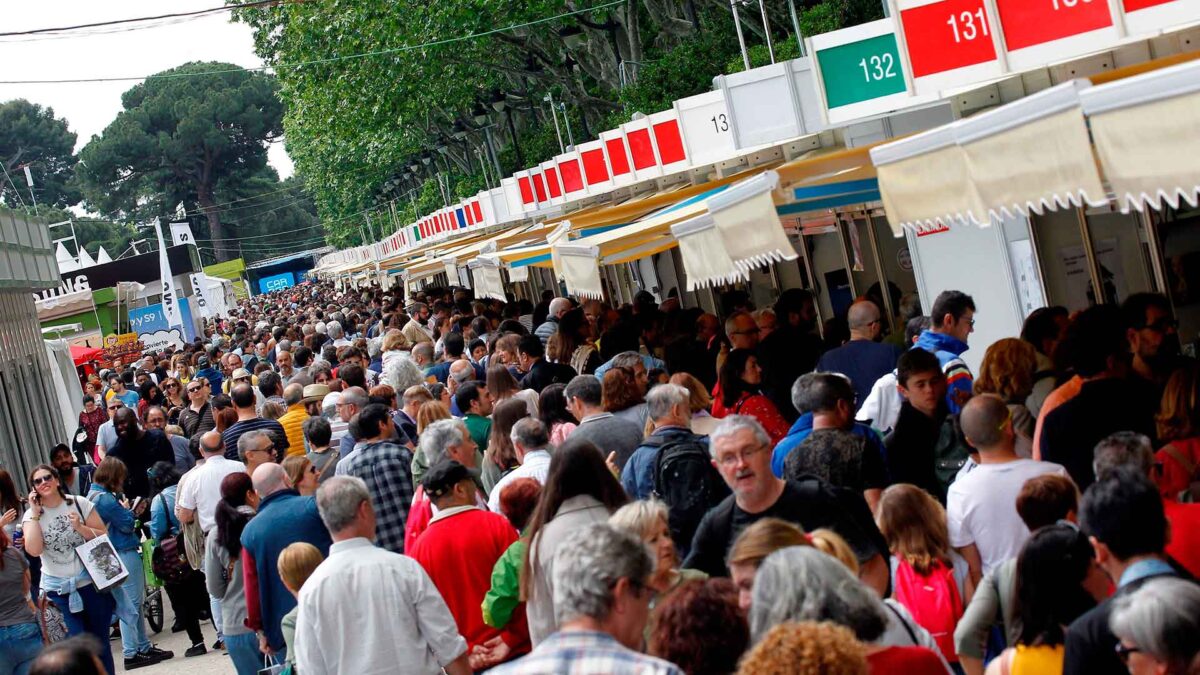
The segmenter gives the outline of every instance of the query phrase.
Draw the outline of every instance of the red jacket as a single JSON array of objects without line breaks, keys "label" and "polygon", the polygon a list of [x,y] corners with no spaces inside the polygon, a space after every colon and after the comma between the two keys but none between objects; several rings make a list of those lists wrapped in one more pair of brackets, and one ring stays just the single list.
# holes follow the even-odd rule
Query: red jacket
[{"label": "red jacket", "polygon": [[506,518],[478,507],[471,507],[438,516],[431,521],[416,543],[410,555],[420,563],[440,592],[456,622],[460,633],[467,640],[469,650],[498,636],[511,648],[513,657],[528,651],[530,647],[527,623],[524,612],[515,613],[511,621],[502,629],[496,629],[484,624],[482,608],[484,597],[491,587],[492,571],[497,561],[510,545],[518,539],[518,534]]}]

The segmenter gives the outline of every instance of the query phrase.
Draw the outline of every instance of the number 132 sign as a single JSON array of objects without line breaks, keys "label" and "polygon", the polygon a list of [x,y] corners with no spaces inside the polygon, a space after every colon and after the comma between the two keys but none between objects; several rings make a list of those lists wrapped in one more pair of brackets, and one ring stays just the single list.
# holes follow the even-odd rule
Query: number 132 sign
[{"label": "number 132 sign", "polygon": [[935,94],[940,91],[1001,76],[1005,70],[990,11],[983,0],[893,0],[893,16],[898,17],[898,35],[903,53],[907,54],[911,67],[914,92],[918,94]]}]

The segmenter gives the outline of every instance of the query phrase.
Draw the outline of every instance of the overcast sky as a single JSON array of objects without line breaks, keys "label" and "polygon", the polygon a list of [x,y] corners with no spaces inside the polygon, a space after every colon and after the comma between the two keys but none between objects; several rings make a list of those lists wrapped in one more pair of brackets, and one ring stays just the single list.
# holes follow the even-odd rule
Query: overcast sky
[{"label": "overcast sky", "polygon": [[[16,80],[143,76],[193,61],[223,61],[246,67],[262,66],[261,60],[254,54],[251,31],[246,25],[229,22],[229,11],[175,24],[129,31],[129,26],[87,30],[123,30],[110,34],[86,35],[79,31],[69,37],[22,36],[0,38],[0,63],[4,64],[2,80]],[[99,2],[95,0],[35,0],[31,2],[5,2],[0,14],[3,33],[200,10],[220,6],[223,0],[122,0],[118,2]],[[56,117],[67,119],[70,129],[78,135],[78,150],[94,135],[101,133],[121,109],[120,97],[135,81],[99,83],[18,85],[0,84],[0,101],[22,98],[53,108]],[[292,174],[292,166],[281,141],[269,148],[270,162],[284,179]]]}]

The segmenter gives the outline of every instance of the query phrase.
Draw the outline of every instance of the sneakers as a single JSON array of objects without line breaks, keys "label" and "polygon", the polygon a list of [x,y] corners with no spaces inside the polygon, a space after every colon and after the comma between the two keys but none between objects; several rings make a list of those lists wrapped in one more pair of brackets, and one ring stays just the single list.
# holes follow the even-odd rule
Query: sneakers
[{"label": "sneakers", "polygon": [[202,655],[207,653],[207,649],[203,643],[197,643],[184,652],[185,657],[192,657]]},{"label": "sneakers", "polygon": [[124,664],[125,670],[130,670],[152,665],[174,657],[173,652],[161,650],[152,646],[148,651],[137,654],[133,657],[124,659]]},{"label": "sneakers", "polygon": [[224,641],[222,639],[218,639],[213,643],[212,648],[214,650],[225,650],[226,648]]}]

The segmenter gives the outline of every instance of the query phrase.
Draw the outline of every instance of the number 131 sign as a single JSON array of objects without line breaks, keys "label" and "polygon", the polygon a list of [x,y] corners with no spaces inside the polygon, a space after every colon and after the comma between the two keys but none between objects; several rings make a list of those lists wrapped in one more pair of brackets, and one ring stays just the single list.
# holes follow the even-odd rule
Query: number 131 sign
[{"label": "number 131 sign", "polygon": [[898,19],[898,38],[911,64],[914,92],[918,94],[935,94],[940,91],[997,77],[1003,74],[1004,66],[990,13],[983,0],[896,0],[893,13]]}]

